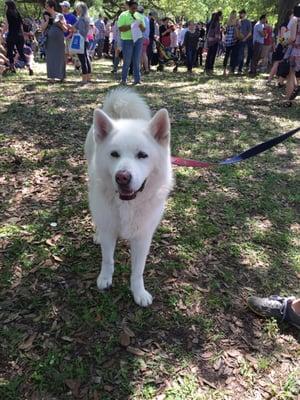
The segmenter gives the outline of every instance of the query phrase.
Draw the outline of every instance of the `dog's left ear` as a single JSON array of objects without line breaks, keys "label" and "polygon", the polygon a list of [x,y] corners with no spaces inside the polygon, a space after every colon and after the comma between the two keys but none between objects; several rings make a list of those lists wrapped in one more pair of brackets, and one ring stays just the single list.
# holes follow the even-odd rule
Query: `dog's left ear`
[{"label": "dog's left ear", "polygon": [[94,123],[93,121],[94,129],[94,133],[96,142],[100,142],[108,136],[109,134],[113,129],[113,122],[105,112],[99,109],[95,109],[94,114]]},{"label": "dog's left ear", "polygon": [[168,113],[169,112],[165,109],[161,109],[156,113],[150,121],[149,126],[150,132],[152,135],[157,141],[157,142],[163,146],[167,146],[169,145],[170,137],[170,121]]}]

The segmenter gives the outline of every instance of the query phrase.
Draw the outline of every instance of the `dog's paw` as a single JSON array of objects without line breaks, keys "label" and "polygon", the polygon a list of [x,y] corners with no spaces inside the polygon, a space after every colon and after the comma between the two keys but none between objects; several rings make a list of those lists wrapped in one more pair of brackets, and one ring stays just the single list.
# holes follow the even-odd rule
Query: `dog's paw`
[{"label": "dog's paw", "polygon": [[148,291],[144,290],[141,290],[133,292],[134,299],[135,301],[139,306],[146,307],[152,304],[152,300],[153,300],[152,296]]},{"label": "dog's paw", "polygon": [[97,285],[98,289],[102,291],[103,290],[108,289],[112,284],[112,276],[108,277],[101,276],[101,274],[100,273],[97,279]]}]

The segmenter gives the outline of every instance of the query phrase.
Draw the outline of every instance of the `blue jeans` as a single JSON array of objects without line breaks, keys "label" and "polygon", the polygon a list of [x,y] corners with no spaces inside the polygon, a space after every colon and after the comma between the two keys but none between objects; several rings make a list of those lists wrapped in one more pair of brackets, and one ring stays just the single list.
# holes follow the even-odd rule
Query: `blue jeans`
[{"label": "blue jeans", "polygon": [[192,69],[196,61],[197,53],[197,49],[195,48],[187,48],[186,54],[187,60],[186,59],[187,67],[188,71],[192,71]]},{"label": "blue jeans", "polygon": [[141,78],[140,73],[140,65],[142,49],[143,38],[139,38],[134,44],[133,40],[121,40],[122,46],[123,59],[122,76],[122,82],[126,82],[129,68],[132,61],[133,67],[133,71],[134,83],[139,83]]},{"label": "blue jeans", "polygon": [[242,41],[238,43],[238,62],[237,67],[238,65],[238,71],[241,72],[242,72],[243,67],[244,63],[244,60],[245,48],[247,44],[247,43]]}]

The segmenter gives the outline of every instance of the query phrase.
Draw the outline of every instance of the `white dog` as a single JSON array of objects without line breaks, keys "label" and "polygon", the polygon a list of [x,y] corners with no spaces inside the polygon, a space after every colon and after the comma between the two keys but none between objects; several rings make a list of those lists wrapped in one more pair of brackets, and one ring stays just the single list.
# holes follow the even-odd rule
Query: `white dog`
[{"label": "white dog", "polygon": [[143,307],[152,304],[152,295],[144,289],[143,273],[153,234],[163,214],[165,202],[172,187],[172,174],[170,152],[170,123],[167,110],[161,109],[151,118],[150,110],[142,98],[134,92],[127,89],[117,89],[109,94],[105,100],[103,110],[95,109],[93,123],[88,133],[85,145],[85,154],[88,161],[89,179],[89,203],[96,230],[95,241],[101,244],[102,254],[102,268],[97,280],[97,286],[101,290],[111,287],[114,268],[114,253],[117,237],[130,240],[132,265],[131,278],[131,289],[136,303]]}]

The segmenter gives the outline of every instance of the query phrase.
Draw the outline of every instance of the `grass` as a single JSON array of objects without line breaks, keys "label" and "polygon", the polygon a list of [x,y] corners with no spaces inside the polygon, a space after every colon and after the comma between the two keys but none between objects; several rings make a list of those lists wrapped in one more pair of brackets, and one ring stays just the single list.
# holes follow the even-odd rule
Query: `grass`
[{"label": "grass", "polygon": [[[206,170],[175,168],[176,186],[169,200],[164,218],[153,240],[145,274],[146,285],[155,297],[152,307],[143,310],[135,305],[129,290],[130,256],[126,242],[119,242],[116,254],[116,270],[113,288],[107,293],[98,293],[95,282],[100,264],[100,250],[92,241],[93,228],[88,209],[85,159],[82,148],[94,108],[103,102],[105,94],[116,85],[109,72],[109,62],[95,62],[95,74],[100,80],[89,87],[78,87],[79,78],[69,71],[69,79],[64,85],[47,85],[42,63],[33,79],[22,73],[0,81],[0,120],[2,191],[0,238],[3,258],[0,282],[0,318],[2,322],[0,333],[0,399],[56,398],[60,400],[74,398],[114,400],[119,399],[216,400],[257,398],[258,394],[279,400],[296,398],[298,389],[299,332],[275,321],[259,319],[246,308],[246,299],[250,294],[268,295],[275,293],[299,296],[299,212],[298,135],[260,156],[237,165]],[[208,78],[200,73],[188,77],[183,69],[175,75],[167,69],[164,73],[150,74],[138,89],[154,111],[164,106],[169,110],[172,121],[172,154],[203,160],[220,160],[297,126],[299,122],[299,103],[290,109],[279,109],[280,95],[276,88],[265,88],[263,78],[221,77]],[[122,345],[120,335],[130,329],[130,347]]]}]

